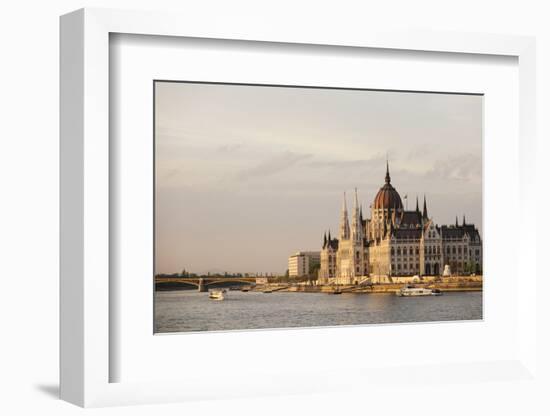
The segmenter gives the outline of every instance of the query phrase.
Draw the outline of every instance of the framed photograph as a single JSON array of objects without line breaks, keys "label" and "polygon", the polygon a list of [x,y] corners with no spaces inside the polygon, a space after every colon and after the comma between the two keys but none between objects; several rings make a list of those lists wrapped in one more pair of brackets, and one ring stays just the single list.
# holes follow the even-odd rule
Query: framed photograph
[{"label": "framed photograph", "polygon": [[[280,29],[255,22],[234,33],[232,23],[205,29],[188,16],[86,9],[61,17],[61,397],[82,407],[266,395],[347,392],[391,393],[413,401],[419,389],[459,382],[472,386],[483,382],[536,383],[536,291],[517,289],[520,273],[523,287],[536,287],[537,274],[532,247],[536,221],[531,209],[534,184],[534,39],[522,37],[469,34],[382,33],[368,30],[355,35]],[[443,402],[450,389],[432,400]]]},{"label": "framed photograph", "polygon": [[[155,209],[155,333],[219,330],[258,329],[482,319],[482,234],[482,95],[288,86],[229,84],[154,80]],[[438,224],[436,217],[446,218],[447,224]]]}]

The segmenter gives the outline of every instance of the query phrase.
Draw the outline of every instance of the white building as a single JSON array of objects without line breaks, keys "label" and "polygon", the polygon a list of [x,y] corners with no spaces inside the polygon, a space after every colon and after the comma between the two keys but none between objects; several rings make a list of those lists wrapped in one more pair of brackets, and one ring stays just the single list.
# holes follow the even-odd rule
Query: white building
[{"label": "white building", "polygon": [[300,251],[290,256],[288,262],[289,277],[299,277],[308,275],[313,267],[320,264],[320,251]]},{"label": "white building", "polygon": [[371,217],[365,220],[356,192],[353,206],[351,228],[349,222],[345,193],[341,212],[338,238],[333,238],[330,233],[324,234],[318,283],[357,284],[368,278],[391,282],[393,276],[441,276],[446,265],[450,266],[452,273],[461,275],[473,273],[481,275],[483,266],[482,241],[478,230],[474,224],[467,224],[465,216],[460,226],[457,217],[455,224],[439,226],[428,215],[426,198],[421,212],[417,198],[415,210],[405,210],[398,192],[392,185],[388,166],[386,166],[385,184],[380,188],[371,205]]}]

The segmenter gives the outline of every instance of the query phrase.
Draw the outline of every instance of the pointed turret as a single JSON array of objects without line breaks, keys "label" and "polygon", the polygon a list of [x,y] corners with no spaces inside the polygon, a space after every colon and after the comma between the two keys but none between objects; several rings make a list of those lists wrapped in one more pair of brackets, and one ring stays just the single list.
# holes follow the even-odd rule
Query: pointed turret
[{"label": "pointed turret", "polygon": [[428,218],[428,214],[427,209],[426,198],[424,194],[423,212],[423,219],[427,220]]},{"label": "pointed turret", "polygon": [[362,239],[362,222],[360,212],[357,192],[357,188],[355,188],[354,201],[352,219],[352,224],[351,228],[352,240],[358,244]]},{"label": "pointed turret", "polygon": [[342,207],[340,223],[340,231],[339,236],[340,240],[348,240],[350,237],[350,228],[348,218],[348,214],[346,200],[346,195],[344,191],[344,195]]},{"label": "pointed turret", "polygon": [[386,184],[390,184],[391,180],[389,170],[389,163],[387,159],[387,168],[385,178],[385,182]]},{"label": "pointed turret", "polygon": [[327,245],[327,235],[325,231],[323,241],[323,249],[325,249]]},{"label": "pointed turret", "polygon": [[458,216],[456,216],[455,221],[455,227],[458,228]]},{"label": "pointed turret", "polygon": [[416,212],[419,213],[420,211],[419,209],[418,196],[416,196]]},{"label": "pointed turret", "polygon": [[464,213],[463,215],[463,226],[467,225],[466,224],[466,221]]},{"label": "pointed turret", "polygon": [[328,243],[330,244],[332,242],[330,229],[329,228],[328,235]]}]

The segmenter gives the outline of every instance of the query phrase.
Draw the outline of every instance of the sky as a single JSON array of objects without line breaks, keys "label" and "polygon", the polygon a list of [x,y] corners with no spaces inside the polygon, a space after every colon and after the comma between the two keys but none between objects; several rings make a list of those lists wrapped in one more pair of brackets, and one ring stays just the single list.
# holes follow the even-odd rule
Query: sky
[{"label": "sky", "polygon": [[155,82],[156,273],[195,272],[285,273],[289,255],[297,251],[320,250],[324,232],[330,230],[336,237],[344,190],[351,208],[353,191],[356,187],[365,217],[370,217],[370,206],[379,188],[383,185],[387,158],[389,162],[392,183],[409,209],[414,209],[416,195],[420,201],[426,196],[429,216],[438,224],[454,224],[456,216],[476,225],[482,231],[482,96],[468,95],[211,84]]}]

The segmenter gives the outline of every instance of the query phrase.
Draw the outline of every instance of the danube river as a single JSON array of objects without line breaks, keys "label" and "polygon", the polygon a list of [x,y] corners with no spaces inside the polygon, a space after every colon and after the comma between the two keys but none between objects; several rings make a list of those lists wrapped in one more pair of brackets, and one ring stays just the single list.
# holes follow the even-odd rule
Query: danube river
[{"label": "danube river", "polygon": [[323,293],[275,292],[271,293],[228,291],[225,301],[210,300],[207,293],[188,290],[157,291],[155,301],[155,320],[156,332],[175,332],[303,327],[435,321],[464,320],[482,320],[482,292],[448,292],[440,296],[412,297],[398,297],[392,294],[351,294],[331,295]]}]

